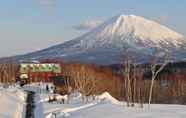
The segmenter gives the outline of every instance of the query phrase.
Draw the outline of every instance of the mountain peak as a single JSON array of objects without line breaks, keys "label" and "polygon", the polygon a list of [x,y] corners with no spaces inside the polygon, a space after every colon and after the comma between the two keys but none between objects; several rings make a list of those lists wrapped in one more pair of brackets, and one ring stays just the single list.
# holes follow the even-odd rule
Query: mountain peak
[{"label": "mountain peak", "polygon": [[68,41],[62,44],[57,45],[40,51],[24,55],[18,57],[19,60],[30,59],[44,59],[61,58],[65,61],[71,61],[87,63],[106,64],[113,64],[122,63],[124,56],[126,56],[124,52],[127,50],[130,54],[136,57],[136,61],[143,62],[147,61],[150,59],[155,48],[159,49],[163,52],[169,50],[171,51],[173,56],[177,59],[186,58],[186,41],[183,36],[168,28],[156,22],[152,21],[140,16],[130,15],[120,15],[116,16],[105,22],[91,31],[81,36],[76,39]]},{"label": "mountain peak", "polygon": [[158,23],[157,22],[146,19],[144,17],[132,15],[121,15],[113,17],[111,20],[109,20],[102,25],[101,29],[97,29],[97,37],[99,37],[102,39],[112,39],[113,36],[116,39],[120,38],[120,40],[127,40],[129,36],[133,36],[131,37],[134,38],[140,39],[140,42],[151,42],[151,44],[155,45],[170,43],[177,47],[183,43],[183,36],[166,27],[161,25]]},{"label": "mountain peak", "polygon": [[115,16],[115,19],[119,21],[123,21],[129,19],[143,18],[144,17],[133,15],[134,14],[128,15],[121,14],[117,16]]}]

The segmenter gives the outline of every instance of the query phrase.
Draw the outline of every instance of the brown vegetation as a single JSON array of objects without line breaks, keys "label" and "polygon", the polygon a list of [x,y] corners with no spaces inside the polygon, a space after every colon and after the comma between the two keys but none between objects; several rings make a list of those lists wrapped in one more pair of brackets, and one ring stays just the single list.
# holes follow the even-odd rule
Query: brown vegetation
[{"label": "brown vegetation", "polygon": [[[151,86],[152,81],[151,80],[152,74],[150,64],[144,65],[130,65],[122,65],[120,69],[115,70],[113,66],[98,66],[94,65],[76,64],[61,64],[62,68],[62,73],[60,74],[64,79],[63,84],[56,84],[58,88],[63,88],[58,91],[66,90],[63,94],[70,94],[73,90],[77,90],[85,96],[100,94],[106,91],[110,93],[113,96],[120,100],[128,101],[130,102],[130,106],[134,106],[136,103],[140,103],[140,106],[143,107],[143,103],[149,103],[149,94]],[[152,98],[151,103],[167,103],[182,104],[186,104],[186,68],[182,66],[185,64],[177,64],[180,66],[176,66],[172,64],[165,65],[165,67],[156,77],[154,80],[153,87]],[[18,66],[15,64],[0,64],[0,83],[14,83],[16,80],[16,75],[18,71]],[[160,68],[162,66],[156,65],[156,68]],[[37,75],[41,77],[44,76],[45,75]],[[125,73],[120,72],[126,72]]]},{"label": "brown vegetation", "polygon": [[10,64],[3,63],[5,64],[0,64],[0,83],[11,84],[11,83],[15,83],[16,81],[16,77],[18,68],[19,67],[15,64],[8,63]]}]

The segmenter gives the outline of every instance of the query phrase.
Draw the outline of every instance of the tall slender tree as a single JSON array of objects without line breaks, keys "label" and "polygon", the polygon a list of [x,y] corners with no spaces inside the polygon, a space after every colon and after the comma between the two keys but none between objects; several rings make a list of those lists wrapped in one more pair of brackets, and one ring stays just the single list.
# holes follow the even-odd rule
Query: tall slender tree
[{"label": "tall slender tree", "polygon": [[[154,81],[157,77],[158,75],[165,67],[170,61],[170,52],[168,51],[162,52],[156,49],[155,52],[154,56],[151,63],[151,72],[152,74],[151,78],[151,82],[149,94],[148,107],[150,110],[150,106],[152,98],[153,91]],[[161,63],[159,65],[158,62],[159,58],[162,58],[163,59]]]}]

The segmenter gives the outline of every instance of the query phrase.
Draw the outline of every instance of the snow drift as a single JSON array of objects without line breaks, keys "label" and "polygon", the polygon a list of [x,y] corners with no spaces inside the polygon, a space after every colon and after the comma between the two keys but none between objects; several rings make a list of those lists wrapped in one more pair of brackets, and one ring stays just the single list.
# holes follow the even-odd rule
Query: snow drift
[{"label": "snow drift", "polygon": [[19,88],[15,87],[12,87],[8,88],[2,88],[0,91],[0,99],[1,97],[0,104],[1,105],[0,112],[0,117],[5,118],[23,118],[25,115],[25,105],[26,95],[27,97],[26,92],[25,92]]}]

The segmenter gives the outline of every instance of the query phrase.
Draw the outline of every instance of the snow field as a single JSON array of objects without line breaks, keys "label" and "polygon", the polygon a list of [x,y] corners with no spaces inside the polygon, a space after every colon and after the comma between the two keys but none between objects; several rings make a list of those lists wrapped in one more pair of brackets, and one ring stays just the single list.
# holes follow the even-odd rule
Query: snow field
[{"label": "snow field", "polygon": [[0,118],[24,118],[25,114],[25,104],[26,96],[26,92],[25,92],[21,89],[19,87],[13,86],[11,87],[5,88],[1,88],[0,91],[0,106],[1,104],[0,111]]}]

